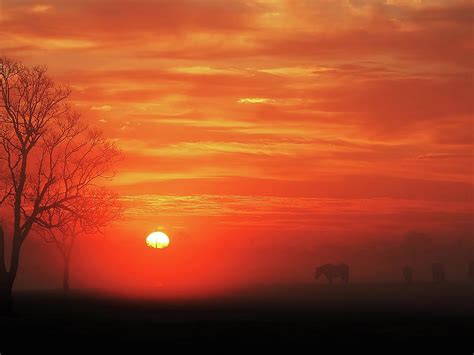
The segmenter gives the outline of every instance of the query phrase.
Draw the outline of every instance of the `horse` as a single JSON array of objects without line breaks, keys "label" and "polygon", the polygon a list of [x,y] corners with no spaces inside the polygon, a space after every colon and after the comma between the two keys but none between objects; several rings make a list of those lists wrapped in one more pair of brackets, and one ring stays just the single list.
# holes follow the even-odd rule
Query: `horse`
[{"label": "horse", "polygon": [[332,264],[325,264],[316,268],[315,274],[315,278],[318,279],[323,274],[327,279],[329,284],[332,284],[335,278],[340,278],[342,282],[347,284],[349,281],[349,266],[346,264],[340,264],[336,265]]},{"label": "horse", "polygon": [[403,277],[405,281],[406,284],[412,284],[413,280],[413,269],[411,266],[407,265],[402,268]]},{"label": "horse", "polygon": [[432,272],[433,280],[438,283],[441,283],[445,281],[445,269],[443,264],[441,263],[433,263],[432,266]]}]

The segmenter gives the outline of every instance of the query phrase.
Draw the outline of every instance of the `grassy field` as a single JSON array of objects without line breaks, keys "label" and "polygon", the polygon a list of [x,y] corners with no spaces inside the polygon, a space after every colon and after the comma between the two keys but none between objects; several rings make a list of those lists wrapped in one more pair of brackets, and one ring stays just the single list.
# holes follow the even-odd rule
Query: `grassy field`
[{"label": "grassy field", "polygon": [[218,344],[315,344],[336,342],[365,346],[376,341],[397,344],[416,342],[420,344],[471,344],[474,331],[474,286],[447,284],[448,285],[419,284],[408,286],[390,284],[355,284],[346,286],[302,285],[253,287],[230,296],[197,300],[172,301],[168,300],[121,299],[90,293],[72,293],[66,296],[59,292],[25,292],[16,294],[15,316],[0,318],[0,351],[2,355],[16,352],[21,346],[36,344],[45,351],[60,346],[59,340],[87,348],[102,345],[115,346],[123,344],[145,346],[167,343]]}]

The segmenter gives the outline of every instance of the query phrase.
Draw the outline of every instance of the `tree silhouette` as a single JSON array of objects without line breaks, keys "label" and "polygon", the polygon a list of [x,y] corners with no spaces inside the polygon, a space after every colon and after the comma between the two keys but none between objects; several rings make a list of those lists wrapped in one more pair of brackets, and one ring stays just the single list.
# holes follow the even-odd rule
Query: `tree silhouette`
[{"label": "tree silhouette", "polygon": [[44,67],[29,67],[5,58],[0,58],[0,193],[0,204],[11,213],[11,246],[8,270],[6,262],[5,234],[2,225],[0,236],[0,305],[3,311],[11,311],[12,299],[12,291],[19,265],[21,248],[33,227],[52,228],[57,226],[48,223],[48,214],[63,210],[74,211],[74,203],[81,197],[100,179],[112,176],[111,171],[120,153],[114,144],[104,139],[99,131],[92,129],[81,121],[79,113],[75,112],[66,102],[71,92],[69,88],[56,84],[48,78]]},{"label": "tree silhouette", "polygon": [[81,235],[91,235],[103,232],[103,228],[115,220],[121,217],[123,210],[123,206],[118,199],[117,195],[107,189],[91,187],[83,191],[83,195],[77,197],[71,205],[66,209],[53,209],[48,211],[38,225],[38,232],[43,237],[46,242],[54,244],[57,248],[62,256],[64,265],[63,272],[63,288],[65,292],[69,291],[70,262],[72,253],[77,237]]}]

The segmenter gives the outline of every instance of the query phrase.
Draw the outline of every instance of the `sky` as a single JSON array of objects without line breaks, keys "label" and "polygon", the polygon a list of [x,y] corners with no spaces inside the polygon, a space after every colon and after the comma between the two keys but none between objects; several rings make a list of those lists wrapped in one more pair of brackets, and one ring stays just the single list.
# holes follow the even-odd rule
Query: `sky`
[{"label": "sky", "polygon": [[[32,65],[46,65],[55,81],[72,87],[71,103],[87,121],[99,128],[125,152],[110,187],[119,192],[127,208],[124,218],[109,228],[104,236],[83,240],[76,258],[73,275],[81,286],[122,289],[173,288],[188,294],[201,290],[222,289],[250,283],[279,282],[312,282],[313,266],[325,262],[352,262],[360,276],[380,277],[373,264],[384,262],[408,232],[424,233],[445,246],[473,239],[473,6],[471,1],[439,0],[227,0],[109,0],[27,1],[0,0],[0,53]],[[171,236],[170,248],[160,251],[146,249],[144,237],[159,228]],[[26,252],[33,255],[22,268],[24,274],[34,275],[34,262],[41,263],[40,241],[31,240]],[[392,260],[383,269],[396,275],[399,260]]]}]

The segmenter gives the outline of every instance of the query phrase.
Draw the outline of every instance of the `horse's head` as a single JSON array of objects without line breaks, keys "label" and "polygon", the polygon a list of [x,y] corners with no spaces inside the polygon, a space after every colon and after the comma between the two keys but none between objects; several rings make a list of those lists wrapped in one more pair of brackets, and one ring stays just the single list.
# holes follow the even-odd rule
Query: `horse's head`
[{"label": "horse's head", "polygon": [[315,278],[317,279],[321,276],[322,272],[321,268],[319,267],[317,267],[315,271]]}]

